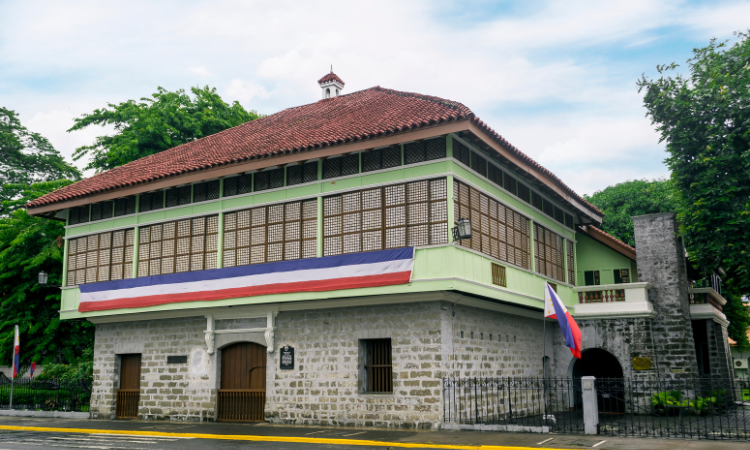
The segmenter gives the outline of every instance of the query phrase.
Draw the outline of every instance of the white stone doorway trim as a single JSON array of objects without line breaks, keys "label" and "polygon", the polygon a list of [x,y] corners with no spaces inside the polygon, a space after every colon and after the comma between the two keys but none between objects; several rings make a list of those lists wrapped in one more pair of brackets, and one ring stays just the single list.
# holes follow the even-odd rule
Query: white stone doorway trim
[{"label": "white stone doorway trim", "polygon": [[[271,354],[274,350],[275,328],[275,319],[279,312],[278,307],[272,309],[250,313],[235,314],[225,313],[220,314],[204,315],[207,321],[206,330],[204,330],[207,350],[208,354],[213,354],[215,351],[215,336],[218,334],[231,334],[254,333],[263,332],[265,339],[267,352]],[[247,328],[241,329],[219,330],[215,330],[215,320],[228,319],[244,319],[263,318],[266,317],[266,327],[262,328]]]}]

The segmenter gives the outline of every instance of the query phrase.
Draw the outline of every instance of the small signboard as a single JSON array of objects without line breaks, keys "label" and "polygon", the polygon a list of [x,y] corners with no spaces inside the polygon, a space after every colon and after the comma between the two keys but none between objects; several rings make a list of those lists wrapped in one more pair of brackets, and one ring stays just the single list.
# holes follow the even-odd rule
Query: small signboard
[{"label": "small signboard", "polygon": [[280,349],[280,370],[294,370],[294,348],[290,346],[286,345]]},{"label": "small signboard", "polygon": [[181,355],[179,356],[168,356],[167,359],[167,364],[186,364],[187,362],[187,355]]},{"label": "small signboard", "polygon": [[636,357],[632,359],[633,368],[636,370],[646,370],[650,369],[652,364],[652,360],[650,358],[642,357]]}]

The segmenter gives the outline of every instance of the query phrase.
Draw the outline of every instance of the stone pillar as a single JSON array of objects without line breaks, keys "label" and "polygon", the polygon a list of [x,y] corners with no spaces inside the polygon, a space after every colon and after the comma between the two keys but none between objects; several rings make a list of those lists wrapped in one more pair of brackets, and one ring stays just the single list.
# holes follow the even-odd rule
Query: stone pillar
[{"label": "stone pillar", "polygon": [[685,261],[685,251],[675,218],[675,213],[659,213],[633,217],[637,255],[638,281],[652,283],[653,287],[649,292],[649,298],[655,309],[656,316],[653,320],[653,329],[656,363],[660,375],[676,377],[698,375],[698,370],[688,299],[688,285]]},{"label": "stone pillar", "polygon": [[589,435],[593,434],[594,435],[598,434],[598,426],[599,422],[597,394],[595,383],[595,377],[591,376],[585,376],[581,378],[582,386],[582,397],[584,421],[584,432]]}]

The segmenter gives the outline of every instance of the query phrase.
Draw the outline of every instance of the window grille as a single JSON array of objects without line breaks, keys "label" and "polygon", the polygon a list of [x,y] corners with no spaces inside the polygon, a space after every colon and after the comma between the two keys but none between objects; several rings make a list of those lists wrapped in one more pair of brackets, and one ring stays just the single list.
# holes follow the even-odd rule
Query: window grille
[{"label": "window grille", "polygon": [[552,217],[554,216],[554,205],[549,201],[545,199],[543,199],[543,212],[549,216]]},{"label": "window grille", "polygon": [[565,282],[565,276],[563,264],[563,238],[538,224],[534,224],[534,248],[535,252],[534,259],[536,272],[561,282]]},{"label": "window grille", "polygon": [[120,198],[115,200],[115,216],[117,217],[130,214],[134,214],[136,211],[136,196],[128,196],[130,197]]},{"label": "window grille", "polygon": [[573,242],[569,240],[566,240],[567,247],[566,251],[567,267],[568,283],[574,286],[576,285],[575,276],[575,270],[574,253]]},{"label": "window grille", "polygon": [[363,357],[365,374],[363,386],[364,392],[373,393],[388,393],[393,392],[392,348],[391,338],[385,339],[373,339],[363,340],[362,350],[364,351]]},{"label": "window grille", "polygon": [[186,219],[143,227],[139,231],[138,277],[183,272],[206,270],[217,267],[218,215]]},{"label": "window grille", "polygon": [[457,140],[453,138],[453,157],[465,165],[465,166],[470,167],[470,152],[469,148]]},{"label": "window grille", "polygon": [[214,200],[219,198],[220,183],[219,180],[211,180],[206,182],[198,183],[193,185],[193,202],[201,202],[210,200]]},{"label": "window grille", "polygon": [[89,209],[90,205],[84,205],[79,207],[69,208],[69,225],[72,225],[89,222]]},{"label": "window grille", "polygon": [[493,284],[503,287],[507,287],[506,274],[506,268],[497,264],[492,263],[492,280]]},{"label": "window grille", "polygon": [[445,178],[431,180],[426,180],[347,193],[324,198],[324,256],[403,247],[447,243],[448,238],[447,217],[447,183]]},{"label": "window grille", "polygon": [[531,203],[530,194],[530,190],[526,185],[519,183],[517,183],[517,194],[518,198],[527,203]]},{"label": "window grille", "polygon": [[446,136],[441,136],[437,138],[424,141],[425,155],[425,160],[429,161],[430,160],[445,158],[447,153],[446,146]]},{"label": "window grille", "polygon": [[534,192],[532,192],[532,205],[538,209],[543,211],[543,198],[538,193]]},{"label": "window grille", "polygon": [[554,207],[554,219],[560,223],[564,223],[564,215],[563,211],[559,208],[558,207]]},{"label": "window grille", "polygon": [[316,257],[317,219],[317,200],[308,200],[259,207],[225,214],[224,221],[224,244],[223,267],[230,267],[279,261]]},{"label": "window grille", "polygon": [[405,165],[417,163],[425,161],[425,147],[423,141],[419,141],[410,143],[404,145],[404,161]]},{"label": "window grille", "polygon": [[484,177],[488,176],[487,175],[487,160],[476,152],[472,152],[471,159],[471,168],[477,173]]},{"label": "window grille", "polygon": [[337,177],[350,175],[359,173],[359,153],[351,154],[337,158],[330,158],[323,161],[323,179],[333,178]]},{"label": "window grille", "polygon": [[504,188],[509,192],[514,195],[517,195],[517,183],[516,179],[510,176],[506,173],[504,176]]},{"label": "window grille", "polygon": [[316,181],[317,179],[317,171],[318,161],[303,164],[286,166],[287,174],[287,186],[289,186]]},{"label": "window grille", "polygon": [[386,148],[373,150],[362,154],[362,172],[366,172],[385,169],[400,166],[401,164],[401,146],[394,146]]},{"label": "window grille", "polygon": [[566,213],[565,216],[565,225],[570,228],[573,229],[574,227],[574,219],[572,215]]},{"label": "window grille", "polygon": [[497,259],[526,269],[530,269],[530,257],[529,220],[525,217],[500,203],[496,200],[465,184],[454,181],[455,219],[464,218],[470,219],[472,228],[472,238],[461,240],[461,245],[473,249]]},{"label": "window grille", "polygon": [[503,185],[503,173],[498,167],[493,164],[489,164],[488,172],[488,176],[489,180],[496,184],[497,186],[502,187]]},{"label": "window grille", "polygon": [[146,212],[150,211],[159,210],[164,207],[164,191],[156,191],[143,194],[140,194],[139,205],[139,212]]},{"label": "window grille", "polygon": [[252,192],[252,174],[242,174],[238,176],[230,177],[224,179],[223,194],[224,197],[246,194]]},{"label": "window grille", "polygon": [[73,286],[104,281],[132,278],[132,274],[134,235],[134,229],[107,232],[76,238],[69,239],[68,246],[67,285]]},{"label": "window grille", "polygon": [[260,191],[282,187],[284,186],[284,168],[280,168],[276,169],[255,173],[254,178],[254,187],[253,191],[257,192]]},{"label": "window grille", "polygon": [[91,221],[94,221],[108,219],[113,217],[113,211],[114,201],[106,201],[104,202],[96,203],[91,205]]},{"label": "window grille", "polygon": [[191,203],[192,190],[190,185],[176,187],[166,190],[166,208],[185,205]]}]

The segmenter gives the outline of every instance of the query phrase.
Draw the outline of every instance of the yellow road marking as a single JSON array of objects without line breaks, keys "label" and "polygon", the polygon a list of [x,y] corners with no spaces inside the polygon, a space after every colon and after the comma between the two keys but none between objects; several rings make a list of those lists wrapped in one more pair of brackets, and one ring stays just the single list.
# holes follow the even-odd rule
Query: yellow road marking
[{"label": "yellow road marking", "polygon": [[143,436],[174,437],[228,440],[253,441],[260,442],[278,442],[320,444],[366,446],[409,448],[428,448],[458,450],[524,450],[529,449],[533,447],[501,446],[488,446],[482,445],[478,446],[462,445],[411,443],[375,441],[370,440],[338,439],[291,437],[244,435],[223,435],[196,433],[175,433],[152,431],[124,430],[110,430],[75,428],[33,427],[0,425],[0,430],[74,433]]}]

